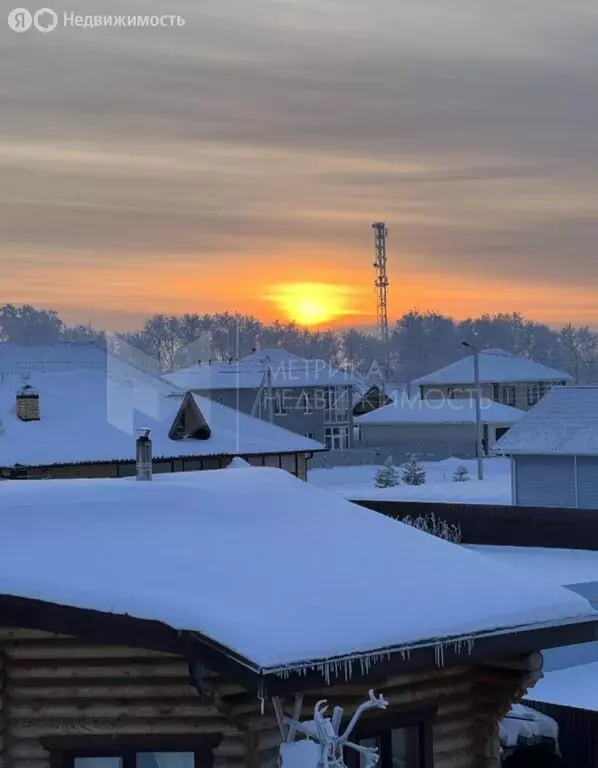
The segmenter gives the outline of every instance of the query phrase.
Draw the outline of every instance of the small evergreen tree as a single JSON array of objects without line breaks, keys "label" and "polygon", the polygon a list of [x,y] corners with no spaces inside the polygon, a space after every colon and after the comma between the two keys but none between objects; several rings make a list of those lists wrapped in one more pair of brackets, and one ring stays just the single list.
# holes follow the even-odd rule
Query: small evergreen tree
[{"label": "small evergreen tree", "polygon": [[452,478],[454,482],[461,482],[468,481],[470,478],[468,469],[466,465],[462,464],[456,468]]},{"label": "small evergreen tree", "polygon": [[426,483],[426,474],[422,465],[415,456],[412,456],[409,462],[404,466],[403,470],[402,479],[405,484],[414,486],[418,486]]},{"label": "small evergreen tree", "polygon": [[375,486],[378,488],[387,488],[397,486],[399,483],[398,471],[393,464],[392,456],[388,456],[383,466],[378,468],[375,474]]}]

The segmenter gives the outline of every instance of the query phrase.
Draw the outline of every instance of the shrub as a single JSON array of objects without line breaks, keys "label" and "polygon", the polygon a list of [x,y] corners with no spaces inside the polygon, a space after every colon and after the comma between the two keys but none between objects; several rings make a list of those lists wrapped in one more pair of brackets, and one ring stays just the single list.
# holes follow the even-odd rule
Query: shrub
[{"label": "shrub", "polygon": [[452,478],[454,482],[461,482],[468,481],[470,478],[468,469],[466,465],[462,464],[456,468]]},{"label": "shrub", "polygon": [[462,540],[462,533],[459,524],[451,524],[446,521],[436,517],[434,513],[427,515],[419,515],[414,518],[410,516],[403,518],[401,522],[411,526],[429,534],[456,544],[460,544]]}]

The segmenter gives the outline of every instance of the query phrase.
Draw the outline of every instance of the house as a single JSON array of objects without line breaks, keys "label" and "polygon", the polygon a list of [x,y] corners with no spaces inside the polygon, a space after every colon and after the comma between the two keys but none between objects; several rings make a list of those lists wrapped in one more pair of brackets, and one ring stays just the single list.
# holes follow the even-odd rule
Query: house
[{"label": "house", "polygon": [[522,506],[598,508],[598,386],[575,386],[554,389],[506,435],[495,445],[496,452],[512,458],[512,495],[514,504]]},{"label": "house", "polygon": [[279,724],[285,713],[309,718],[317,701],[325,698],[349,717],[371,689],[389,701],[386,710],[373,710],[359,722],[353,741],[380,747],[380,768],[404,765],[410,768],[497,768],[500,761],[498,721],[541,675],[538,649],[585,641],[597,632],[597,616],[582,597],[534,577],[522,579],[514,569],[314,488],[278,469],[241,467],[222,471],[158,475],[150,482],[105,479],[1,484],[0,633],[1,758],[10,768],[134,768],[276,768],[282,735]]},{"label": "house", "polygon": [[326,450],[322,444],[182,390],[115,357],[102,352],[102,365],[79,368],[68,365],[39,370],[30,365],[28,374],[6,373],[0,375],[0,475],[13,478],[68,477],[117,477],[135,474],[135,439],[141,429],[151,429],[155,473],[225,467],[234,456],[243,456],[250,464],[281,467],[306,480],[307,462],[314,451]]},{"label": "house", "polygon": [[[444,458],[452,456],[473,457],[477,452],[476,406],[475,398],[457,398],[453,400],[436,398],[420,399],[409,399],[400,396],[390,404],[354,419],[359,428],[361,443],[364,447],[377,447],[390,446],[407,454],[420,454]],[[487,399],[481,399],[481,416],[484,453],[488,453],[503,434],[524,415],[522,411]]]},{"label": "house", "polygon": [[200,362],[165,376],[167,381],[183,388],[262,419],[271,419],[275,424],[323,443],[331,450],[344,450],[351,447],[353,418],[352,409],[352,392],[354,383],[362,380],[354,371],[343,371],[322,360],[304,359],[280,348],[259,350],[240,360],[227,363]]},{"label": "house", "polygon": [[[523,357],[512,354],[500,349],[482,349],[479,354],[479,373],[482,396],[505,405],[523,410],[529,410],[555,385],[563,386],[574,381],[570,375]],[[474,355],[469,355],[434,372],[415,380],[414,384],[419,387],[421,398],[447,398],[470,397],[474,387]]]}]

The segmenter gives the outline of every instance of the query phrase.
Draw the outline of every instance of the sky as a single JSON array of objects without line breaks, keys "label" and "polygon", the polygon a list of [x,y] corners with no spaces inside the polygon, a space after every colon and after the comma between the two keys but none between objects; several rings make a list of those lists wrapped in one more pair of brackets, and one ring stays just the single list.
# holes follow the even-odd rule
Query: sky
[{"label": "sky", "polygon": [[181,0],[52,0],[54,10],[88,14],[177,13],[186,20],[184,28],[58,28],[49,34],[12,32],[4,21],[0,29],[0,301],[56,308],[70,322],[91,322],[108,329],[132,329],[151,313],[238,311],[254,314],[266,321],[297,315],[324,325],[371,325],[375,319],[371,223],[384,220],[388,228],[389,309],[391,321],[409,309],[435,309],[461,318],[486,312],[517,311],[555,326],[570,321],[598,326],[598,44],[598,4],[591,0]]}]

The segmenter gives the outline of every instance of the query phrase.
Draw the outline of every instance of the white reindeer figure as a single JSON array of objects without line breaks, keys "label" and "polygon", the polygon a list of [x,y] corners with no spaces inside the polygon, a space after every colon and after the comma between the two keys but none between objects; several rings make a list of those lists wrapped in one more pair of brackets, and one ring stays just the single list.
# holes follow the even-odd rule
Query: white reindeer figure
[{"label": "white reindeer figure", "polygon": [[[283,723],[288,727],[287,742],[280,749],[282,768],[346,768],[344,760],[344,748],[350,748],[362,755],[365,761],[364,768],[372,768],[377,764],[379,757],[377,748],[365,747],[349,741],[349,737],[362,714],[369,709],[385,709],[389,702],[381,695],[377,698],[371,690],[368,700],[358,707],[344,732],[339,734],[343,711],[341,707],[334,707],[332,719],[324,716],[328,708],[326,700],[320,700],[315,704],[313,720],[302,722],[295,718],[283,716]],[[308,737],[307,741],[292,742],[295,733],[300,733]]]}]

